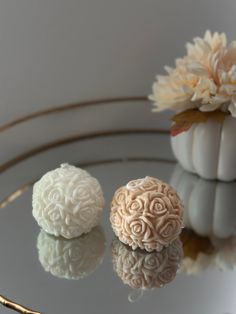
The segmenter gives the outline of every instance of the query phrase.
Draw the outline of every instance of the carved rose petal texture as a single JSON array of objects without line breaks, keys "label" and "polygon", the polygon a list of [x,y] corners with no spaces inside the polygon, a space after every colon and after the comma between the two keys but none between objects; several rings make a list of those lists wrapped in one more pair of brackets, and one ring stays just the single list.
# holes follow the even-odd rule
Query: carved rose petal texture
[{"label": "carved rose petal texture", "polygon": [[183,206],[181,201],[175,190],[167,184],[155,178],[149,177],[144,178],[131,181],[125,186],[119,188],[115,193],[111,205],[110,222],[115,233],[122,242],[129,245],[134,249],[139,248],[144,249],[150,252],[154,250],[159,251],[166,247],[176,239],[180,233],[183,227]]},{"label": "carved rose petal texture", "polygon": [[97,225],[100,219],[104,205],[104,200],[101,187],[98,181],[87,172],[79,168],[65,164],[64,163],[61,167],[47,173],[37,182],[35,184],[33,188],[33,198],[32,202],[33,208],[33,215],[40,227],[41,227],[48,233],[57,236],[62,236],[69,239],[79,236],[84,233],[88,233],[93,227]]},{"label": "carved rose petal texture", "polygon": [[102,263],[105,247],[105,238],[104,233],[101,227],[95,227],[91,232],[78,238],[69,240],[61,237],[59,238],[49,235],[42,230],[41,231],[38,237],[37,244],[39,260],[45,271],[49,272],[54,276],[67,279],[80,279],[90,274]]},{"label": "carved rose petal texture", "polygon": [[124,283],[135,289],[149,289],[157,287],[161,287],[170,282],[175,278],[178,268],[183,257],[182,242],[177,238],[169,247],[164,249],[160,252],[153,251],[149,253],[143,250],[132,250],[127,246],[123,244],[118,240],[113,240],[112,251],[112,258],[114,270]]}]

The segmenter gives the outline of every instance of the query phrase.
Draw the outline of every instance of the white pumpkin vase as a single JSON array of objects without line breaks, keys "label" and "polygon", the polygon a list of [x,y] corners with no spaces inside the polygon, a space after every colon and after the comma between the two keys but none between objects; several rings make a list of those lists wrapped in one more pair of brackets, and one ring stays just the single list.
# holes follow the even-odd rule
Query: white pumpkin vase
[{"label": "white pumpkin vase", "polygon": [[206,179],[216,179],[224,181],[231,181],[236,179],[236,119],[230,115],[226,115],[223,124],[211,119],[204,123],[195,124],[187,131],[171,137],[171,141],[172,149],[176,158],[185,170],[195,173]]},{"label": "white pumpkin vase", "polygon": [[184,171],[180,165],[177,165],[170,179],[170,183],[177,191],[183,202],[185,207],[184,216],[184,221],[185,227],[193,230],[197,235],[212,237],[219,239],[225,239],[232,236],[236,236],[236,214],[234,201],[236,192],[236,182],[229,183],[216,181],[208,181]]},{"label": "white pumpkin vase", "polygon": [[[175,113],[172,119],[174,123],[172,129],[172,134],[177,136],[171,138],[173,150],[177,159],[183,167],[187,170],[197,174],[206,179],[218,179],[224,181],[231,181],[236,179],[236,147],[235,143],[236,125],[236,40],[228,43],[226,33],[211,32],[207,30],[203,37],[195,37],[192,42],[186,44],[186,54],[181,58],[176,59],[174,67],[165,66],[165,75],[158,75],[153,85],[152,94],[148,98],[154,103],[153,111],[160,112],[166,110],[170,110]],[[192,126],[188,131],[182,132],[191,126]]]}]

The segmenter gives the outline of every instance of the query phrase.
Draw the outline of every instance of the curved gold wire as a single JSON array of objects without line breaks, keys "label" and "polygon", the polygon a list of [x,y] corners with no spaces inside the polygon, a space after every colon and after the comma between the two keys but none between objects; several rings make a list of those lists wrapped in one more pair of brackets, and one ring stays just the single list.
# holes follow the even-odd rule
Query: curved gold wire
[{"label": "curved gold wire", "polygon": [[0,173],[1,173],[20,162],[40,153],[56,147],[69,144],[78,141],[86,140],[96,138],[103,137],[107,137],[116,135],[135,134],[169,134],[169,130],[159,129],[121,129],[123,130],[105,131],[100,131],[83,134],[79,134],[75,135],[62,139],[57,140],[43,145],[33,149],[18,156],[12,159],[1,165],[0,166]]},{"label": "curved gold wire", "polygon": [[12,301],[1,295],[0,296],[0,303],[6,307],[7,307],[20,313],[25,314],[42,314],[42,313],[35,311],[34,311],[23,306],[17,303]]},{"label": "curved gold wire", "polygon": [[99,99],[89,100],[79,102],[70,104],[66,104],[58,106],[56,106],[42,110],[26,115],[11,121],[1,126],[0,127],[0,132],[3,132],[17,125],[33,119],[39,118],[39,117],[47,115],[66,111],[70,110],[74,110],[80,108],[97,105],[107,104],[118,103],[125,103],[131,101],[138,102],[147,101],[148,99],[147,97],[143,96],[127,96],[125,97],[116,97]]}]

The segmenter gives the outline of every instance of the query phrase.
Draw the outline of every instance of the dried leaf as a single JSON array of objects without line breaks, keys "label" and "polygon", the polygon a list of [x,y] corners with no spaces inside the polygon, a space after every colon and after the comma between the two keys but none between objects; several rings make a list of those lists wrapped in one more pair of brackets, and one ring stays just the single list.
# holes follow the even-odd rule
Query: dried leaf
[{"label": "dried leaf", "polygon": [[216,122],[223,123],[226,115],[226,113],[218,110],[216,111],[211,112],[211,116],[210,117],[214,119]]},{"label": "dried leaf", "polygon": [[185,132],[191,128],[192,124],[193,123],[186,123],[181,126],[181,127],[176,124],[174,124],[171,128],[171,132],[170,130],[171,136],[175,136],[181,133]]},{"label": "dried leaf", "polygon": [[203,112],[195,109],[191,109],[180,113],[175,115],[176,116],[172,117],[173,124],[171,127],[171,136],[175,136],[190,129],[193,124],[198,123],[203,123],[207,121],[211,118],[212,119],[219,123],[223,123],[226,113],[223,112],[218,110],[217,111],[207,112]]},{"label": "dried leaf", "polygon": [[191,259],[195,260],[199,254],[199,253],[203,253],[207,255],[211,255],[215,252],[215,248],[208,237],[199,236],[192,231],[184,229],[180,236],[180,238],[183,244],[184,255],[191,258]]}]

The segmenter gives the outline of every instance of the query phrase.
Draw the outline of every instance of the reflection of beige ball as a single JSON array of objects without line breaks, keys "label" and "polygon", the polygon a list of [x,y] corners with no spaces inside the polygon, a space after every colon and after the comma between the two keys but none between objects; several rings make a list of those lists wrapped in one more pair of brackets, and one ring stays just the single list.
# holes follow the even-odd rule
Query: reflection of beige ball
[{"label": "reflection of beige ball", "polygon": [[175,190],[167,184],[155,178],[149,177],[144,177],[146,178],[130,181],[127,185],[122,187],[117,190],[112,200],[110,218],[113,229],[119,240],[135,249],[138,247],[146,250],[150,252],[154,250],[159,251],[164,247],[166,247],[177,238],[180,233],[183,226],[183,205]]},{"label": "reflection of beige ball", "polygon": [[177,239],[168,247],[159,252],[153,252],[149,253],[143,250],[138,249],[134,251],[122,243],[118,240],[114,240],[112,248],[113,267],[123,282],[133,288],[142,289],[148,289],[162,286],[172,281],[175,277],[183,256],[182,245],[181,240]]},{"label": "reflection of beige ball", "polygon": [[57,236],[62,236],[69,239],[76,237],[84,233],[89,232],[92,228],[98,224],[101,217],[104,201],[102,190],[98,181],[87,172],[81,169],[64,163],[61,167],[47,173],[34,185],[33,192],[33,199],[32,203],[33,207],[33,215],[40,226],[48,233]]},{"label": "reflection of beige ball", "polygon": [[39,259],[45,271],[49,272],[56,277],[70,279],[79,279],[91,273],[102,263],[105,247],[105,234],[100,226],[94,228],[91,232],[78,238],[70,240],[49,235],[42,230],[41,231],[38,237],[37,244]]}]

